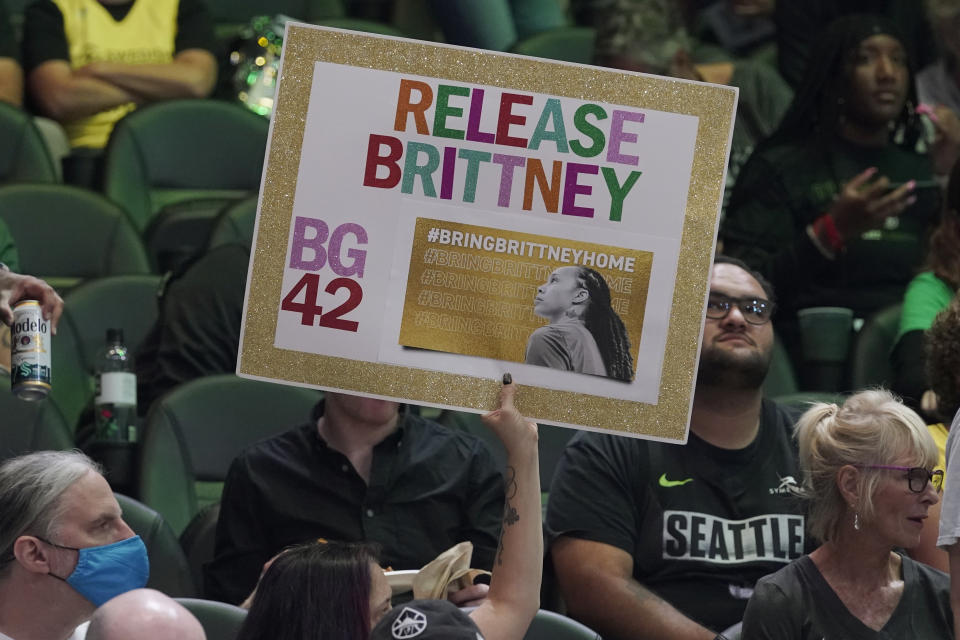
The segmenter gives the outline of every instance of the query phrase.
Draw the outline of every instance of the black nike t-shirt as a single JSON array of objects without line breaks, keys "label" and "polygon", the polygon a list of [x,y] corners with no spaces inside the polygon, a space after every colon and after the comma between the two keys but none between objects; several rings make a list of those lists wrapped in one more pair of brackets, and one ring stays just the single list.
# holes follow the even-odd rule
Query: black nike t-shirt
[{"label": "black nike t-shirt", "polygon": [[793,418],[787,410],[764,400],[758,437],[744,450],[727,450],[712,446],[691,433],[688,445],[674,445],[588,432],[576,435],[561,458],[551,485],[546,523],[550,543],[561,534],[603,543],[628,551],[634,559],[633,577],[696,622],[719,632],[740,621],[756,581],[806,553],[803,504],[798,495],[800,477],[796,451],[792,438]]}]

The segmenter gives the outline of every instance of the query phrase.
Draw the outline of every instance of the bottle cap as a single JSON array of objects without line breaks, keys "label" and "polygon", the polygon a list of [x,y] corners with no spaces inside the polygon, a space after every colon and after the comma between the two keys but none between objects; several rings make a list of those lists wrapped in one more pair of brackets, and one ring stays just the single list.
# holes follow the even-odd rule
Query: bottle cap
[{"label": "bottle cap", "polygon": [[106,330],[106,339],[107,343],[114,344],[121,344],[124,342],[123,329],[117,328],[110,328]]}]

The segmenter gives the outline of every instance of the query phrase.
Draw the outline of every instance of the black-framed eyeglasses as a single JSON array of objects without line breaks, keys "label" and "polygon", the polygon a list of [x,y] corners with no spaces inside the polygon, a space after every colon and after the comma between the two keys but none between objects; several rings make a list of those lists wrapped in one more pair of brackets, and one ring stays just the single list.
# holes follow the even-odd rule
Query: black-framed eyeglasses
[{"label": "black-framed eyeglasses", "polygon": [[944,476],[944,471],[940,469],[931,471],[922,467],[909,467],[886,465],[853,465],[858,468],[871,469],[881,469],[901,471],[905,473],[910,491],[917,493],[921,493],[925,490],[928,483],[932,484],[937,493],[941,493]]},{"label": "black-framed eyeglasses", "polygon": [[731,309],[735,305],[739,308],[742,315],[749,324],[761,325],[770,321],[775,309],[775,304],[767,299],[752,297],[734,297],[723,294],[711,292],[708,297],[706,312],[708,318],[717,320],[725,318]]}]

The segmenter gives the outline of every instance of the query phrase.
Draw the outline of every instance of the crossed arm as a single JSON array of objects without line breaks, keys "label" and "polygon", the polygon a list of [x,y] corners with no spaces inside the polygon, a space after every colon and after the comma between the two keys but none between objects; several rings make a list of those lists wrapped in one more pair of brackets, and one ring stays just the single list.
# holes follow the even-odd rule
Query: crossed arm
[{"label": "crossed arm", "polygon": [[172,62],[163,64],[133,64],[114,62],[95,62],[74,70],[66,60],[48,60],[31,71],[28,78],[31,91],[43,113],[56,120],[66,122],[87,116],[131,102],[141,104],[165,99],[206,97],[212,91],[216,78],[216,60],[210,52],[202,49],[186,49],[176,54]]}]

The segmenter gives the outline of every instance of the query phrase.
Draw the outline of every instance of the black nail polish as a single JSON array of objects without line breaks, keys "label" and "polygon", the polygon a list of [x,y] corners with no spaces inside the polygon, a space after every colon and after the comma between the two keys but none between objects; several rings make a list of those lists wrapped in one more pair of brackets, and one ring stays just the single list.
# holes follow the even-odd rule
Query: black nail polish
[{"label": "black nail polish", "polygon": [[504,385],[508,385],[512,383],[512,375],[509,373],[505,373],[503,376],[502,380]]}]

